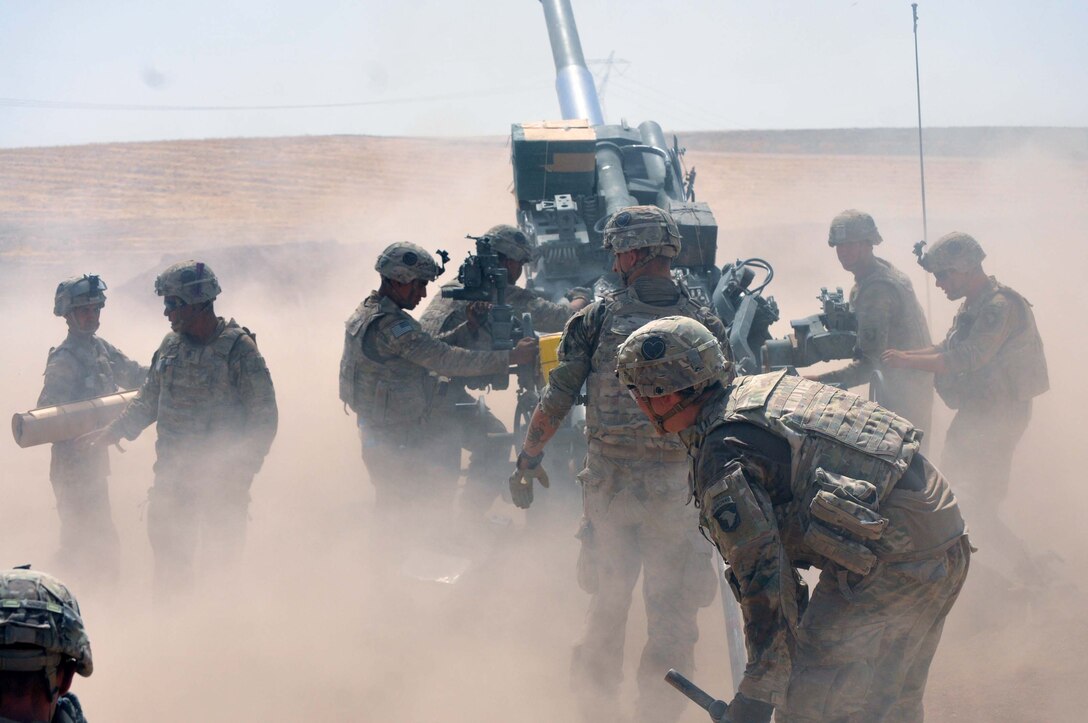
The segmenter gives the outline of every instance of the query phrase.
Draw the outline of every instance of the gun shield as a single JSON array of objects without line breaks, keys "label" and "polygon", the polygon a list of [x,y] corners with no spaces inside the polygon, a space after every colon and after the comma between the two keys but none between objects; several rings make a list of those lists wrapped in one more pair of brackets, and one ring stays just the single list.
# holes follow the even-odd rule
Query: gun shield
[{"label": "gun shield", "polygon": [[34,409],[24,413],[15,413],[12,418],[12,432],[16,443],[22,448],[48,443],[70,440],[105,426],[118,417],[137,393],[136,389],[76,402]]}]

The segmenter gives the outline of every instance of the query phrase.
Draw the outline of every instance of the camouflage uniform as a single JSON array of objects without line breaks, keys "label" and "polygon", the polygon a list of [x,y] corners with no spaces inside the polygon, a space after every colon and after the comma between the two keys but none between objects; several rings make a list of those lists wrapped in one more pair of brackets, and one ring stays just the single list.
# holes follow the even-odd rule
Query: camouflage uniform
[{"label": "camouflage uniform", "polygon": [[[27,569],[0,570],[0,680],[9,672],[21,674],[40,672],[44,676],[47,688],[55,695],[58,688],[58,667],[70,662],[80,676],[90,676],[93,671],[93,658],[76,599],[64,584],[47,574]],[[51,723],[86,723],[79,700],[72,692],[59,695]],[[0,714],[0,723],[14,722]],[[5,702],[0,699],[0,713]]]},{"label": "camouflage uniform", "polygon": [[[905,419],[851,393],[782,372],[705,385],[696,422],[679,434],[691,453],[693,490],[702,528],[729,564],[728,579],[743,611],[748,662],[738,697],[774,704],[777,721],[868,723],[880,721],[921,721],[924,686],[944,621],[965,580],[970,552],[957,504],[945,479],[918,451],[920,433]],[[649,396],[638,379],[673,379],[692,356],[675,352],[669,339],[686,320],[667,320],[641,328],[619,351],[620,379],[640,396]],[[810,600],[795,568],[820,567],[821,578]],[[673,364],[670,369],[645,362],[655,356]],[[663,352],[649,356],[639,350],[656,346]],[[684,387],[682,380],[661,394]]]},{"label": "camouflage uniform", "polygon": [[[584,516],[579,536],[582,546],[578,566],[579,585],[592,596],[583,638],[572,654],[572,681],[586,716],[614,714],[617,690],[622,678],[625,631],[633,589],[642,571],[648,638],[637,672],[640,721],[676,721],[684,707],[683,699],[661,684],[662,672],[672,667],[691,675],[694,671],[694,647],[698,637],[697,610],[713,601],[716,589],[710,550],[697,535],[697,511],[687,505],[687,456],[676,435],[659,436],[615,377],[615,361],[618,347],[632,331],[652,319],[675,314],[693,318],[712,328],[721,346],[727,345],[725,328],[710,310],[695,303],[672,279],[643,276],[630,285],[577,312],[568,322],[558,349],[559,361],[540,400],[540,409],[553,418],[563,419],[586,383],[588,390],[586,429],[589,445],[585,469],[577,476],[583,490]],[[653,207],[632,207],[630,226],[658,221],[665,214]],[[613,249],[624,250],[626,241],[616,233]]]},{"label": "camouflage uniform", "polygon": [[[980,294],[962,304],[945,339],[936,347],[943,355],[946,372],[936,377],[936,391],[956,413],[946,437],[941,467],[956,481],[957,493],[975,520],[981,523],[997,519],[997,511],[1008,491],[1013,453],[1031,418],[1032,399],[1049,388],[1046,360],[1030,303],[1022,295],[991,278]],[[948,268],[966,270],[980,265],[985,255],[972,237],[954,232],[940,239],[921,260],[924,267],[932,272]]]},{"label": "camouflage uniform", "polygon": [[[455,494],[459,471],[460,430],[446,425],[448,421],[431,414],[450,385],[439,378],[505,373],[509,370],[509,351],[475,351],[456,348],[427,334],[418,322],[392,300],[373,291],[347,320],[344,349],[340,369],[340,397],[358,416],[362,442],[362,455],[376,493],[376,503],[381,508],[400,501],[445,506]],[[413,244],[394,244],[391,248],[403,246],[430,260],[429,253]],[[432,259],[423,278],[431,280],[439,273]]]},{"label": "camouflage uniform", "polygon": [[[869,383],[875,370],[881,371],[884,383],[877,400],[882,406],[907,418],[919,429],[930,430],[933,396],[933,379],[931,374],[914,370],[885,368],[880,362],[881,354],[888,349],[915,349],[930,346],[931,340],[924,314],[908,277],[885,260],[874,257],[874,265],[855,276],[855,283],[850,293],[850,305],[857,318],[859,359],[840,369],[818,375],[815,379],[826,384],[839,384],[849,389]],[[860,241],[877,244],[882,240],[870,215],[847,210],[833,220],[829,236],[829,245]]]},{"label": "camouflage uniform", "polygon": [[[149,492],[148,531],[155,558],[156,587],[160,593],[191,586],[198,539],[205,561],[226,567],[240,559],[245,537],[251,484],[269,450],[278,428],[278,412],[271,376],[252,333],[232,320],[220,319],[210,339],[202,344],[181,333],[168,333],[153,357],[150,372],[134,399],[112,426],[132,441],[150,424],[157,423],[155,481]],[[190,262],[169,267],[159,280],[196,265]],[[212,270],[200,265],[207,280]],[[160,295],[172,295],[169,286]]]},{"label": "camouflage uniform", "polygon": [[[107,477],[110,471],[107,449],[79,447],[74,440],[53,443],[51,451],[50,480],[55,494],[61,526],[60,557],[77,569],[94,571],[100,581],[106,584],[117,579],[120,563],[119,540],[111,515]],[[66,338],[58,347],[50,349],[37,406],[42,407],[80,401],[138,387],[146,377],[147,368],[130,359],[114,346],[92,333],[81,333],[71,328]],[[104,294],[81,294],[72,299],[71,290],[80,290],[82,282],[98,277],[81,277],[63,282],[58,286],[55,313],[64,317],[72,307],[88,301],[96,305],[104,304]]]}]

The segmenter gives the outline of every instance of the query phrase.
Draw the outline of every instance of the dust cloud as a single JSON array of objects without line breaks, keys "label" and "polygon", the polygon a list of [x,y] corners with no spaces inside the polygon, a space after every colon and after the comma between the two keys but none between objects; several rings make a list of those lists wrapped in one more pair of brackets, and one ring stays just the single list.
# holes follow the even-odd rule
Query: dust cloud
[{"label": "dust cloud", "polygon": [[[570,480],[553,482],[553,513],[533,519],[499,500],[467,572],[454,584],[415,579],[410,573],[424,565],[453,570],[464,553],[450,523],[409,514],[396,530],[377,519],[353,421],[338,402],[336,376],[345,318],[376,283],[372,260],[387,242],[403,239],[450,250],[455,263],[469,246],[460,236],[512,218],[505,151],[496,142],[474,146],[477,166],[440,169],[442,192],[420,200],[407,194],[415,159],[458,143],[383,139],[380,152],[335,180],[312,171],[299,149],[307,141],[284,139],[274,169],[266,163],[269,204],[261,208],[259,189],[227,205],[232,180],[194,200],[189,186],[140,184],[99,194],[63,222],[66,234],[83,228],[94,242],[0,248],[0,336],[6,344],[0,394],[10,412],[26,410],[36,401],[47,350],[64,338],[64,323],[50,315],[56,281],[76,273],[100,273],[111,286],[99,334],[145,364],[168,328],[149,278],[166,264],[205,251],[224,288],[215,310],[253,330],[274,378],[280,411],[280,430],[254,486],[244,564],[231,576],[204,580],[192,597],[162,610],[151,604],[151,560],[144,509],[154,455],[154,429],[111,456],[112,512],[122,540],[122,583],[103,590],[86,571],[71,571],[52,556],[59,539],[45,447],[20,450],[9,437],[0,442],[0,542],[5,564],[33,563],[70,581],[80,599],[95,653],[95,674],[74,684],[91,720],[193,720],[547,721],[576,719],[568,690],[568,662],[588,601],[575,582],[577,494]],[[1079,720],[1088,700],[1079,652],[1088,641],[1083,619],[1088,552],[1082,522],[1088,494],[1078,475],[1079,421],[1088,397],[1079,366],[1088,348],[1077,313],[1088,305],[1083,239],[1088,229],[1088,165],[1082,156],[1022,149],[1000,156],[927,158],[931,241],[953,228],[975,234],[987,251],[986,269],[1032,301],[1050,364],[1052,391],[1036,400],[1033,421],[1018,451],[1004,517],[1036,550],[1061,556],[1034,580],[1017,580],[1031,595],[969,596],[953,611],[931,675],[927,701],[930,721]],[[783,312],[775,336],[788,332],[788,319],[814,314],[820,286],[851,286],[826,242],[827,224],[841,209],[853,207],[872,212],[886,241],[877,251],[910,275],[924,302],[926,280],[909,251],[920,235],[916,160],[902,157],[714,153],[698,154],[701,189],[721,223],[718,261],[761,255],[777,269],[771,288]],[[701,611],[696,680],[719,697],[730,695],[721,609],[717,602]],[[125,229],[139,229],[141,202],[154,198],[157,240],[112,243],[94,222],[100,216],[125,217]],[[16,217],[4,230],[6,237],[43,235],[52,215],[69,214],[57,199]],[[634,700],[634,669],[645,635],[645,618],[637,594],[629,625],[624,704]],[[948,328],[957,305],[932,288],[930,322],[936,339]],[[936,461],[950,415],[938,402],[931,437]],[[262,141],[259,150],[233,148],[231,164],[252,164],[276,142]],[[513,393],[506,391],[488,401],[509,424]],[[248,250],[232,254],[225,249],[235,228]],[[337,239],[340,244],[268,246],[313,239]],[[1004,569],[982,549],[973,563]],[[683,720],[700,722],[706,716],[691,705]],[[235,225],[216,236],[218,221]],[[102,186],[120,182],[103,173]]]}]

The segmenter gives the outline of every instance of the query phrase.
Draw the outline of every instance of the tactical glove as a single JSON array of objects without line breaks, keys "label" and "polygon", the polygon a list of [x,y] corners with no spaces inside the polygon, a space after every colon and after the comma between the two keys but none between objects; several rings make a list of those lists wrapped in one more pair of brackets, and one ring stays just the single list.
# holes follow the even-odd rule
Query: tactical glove
[{"label": "tactical glove", "polygon": [[522,509],[528,509],[533,501],[533,481],[537,479],[543,487],[548,488],[550,483],[547,473],[540,465],[543,458],[543,452],[535,456],[529,456],[522,450],[518,456],[515,472],[509,477],[509,485],[513,504]]},{"label": "tactical glove", "polygon": [[770,723],[774,708],[772,704],[750,698],[738,692],[729,705],[724,719],[725,723]]}]

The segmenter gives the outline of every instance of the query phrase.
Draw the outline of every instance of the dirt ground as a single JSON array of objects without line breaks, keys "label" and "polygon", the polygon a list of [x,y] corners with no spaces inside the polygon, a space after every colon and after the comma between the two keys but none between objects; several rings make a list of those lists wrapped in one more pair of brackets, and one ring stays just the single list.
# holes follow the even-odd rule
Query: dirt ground
[{"label": "dirt ground", "polygon": [[[556,721],[575,717],[567,686],[570,649],[580,632],[587,599],[574,580],[577,493],[568,479],[549,492],[567,503],[539,522],[498,501],[489,549],[455,585],[420,581],[406,574],[425,562],[448,567],[460,552],[443,526],[411,517],[395,531],[377,522],[353,424],[337,400],[336,375],[345,318],[376,282],[372,261],[383,245],[401,238],[463,254],[466,234],[514,219],[505,139],[436,140],[347,136],[105,145],[0,151],[0,339],[5,340],[0,395],[10,413],[33,407],[47,350],[64,338],[64,323],[50,315],[56,281],[75,274],[100,273],[110,285],[100,334],[145,364],[168,328],[149,281],[165,264],[198,254],[214,266],[225,289],[215,308],[256,331],[276,384],[281,416],[280,432],[254,488],[245,566],[227,579],[206,580],[194,598],[167,610],[150,605],[150,557],[143,510],[153,462],[153,429],[112,457],[111,495],[123,553],[123,581],[111,590],[54,558],[58,531],[45,447],[19,449],[9,437],[0,441],[0,548],[5,564],[31,563],[69,578],[81,601],[95,653],[96,673],[75,686],[92,720]],[[1082,134],[1045,143],[1013,134],[997,148],[958,153],[954,142],[926,161],[931,240],[953,229],[972,232],[989,252],[985,268],[1032,300],[1048,354],[1052,391],[1035,401],[1034,420],[1019,450],[1004,518],[1038,549],[1061,557],[1032,578],[1011,580],[1003,563],[978,552],[964,598],[952,613],[930,677],[927,719],[938,722],[1083,721],[1088,697],[1080,651],[1088,647],[1083,572],[1088,571],[1087,496],[1077,463],[1088,390],[1083,382],[1085,286],[1088,178]],[[699,137],[686,161],[698,167],[698,198],[710,202],[720,224],[718,262],[758,255],[775,264],[772,288],[785,320],[815,313],[818,288],[850,285],[826,242],[827,224],[836,213],[851,206],[874,214],[886,242],[877,252],[911,275],[925,306],[926,281],[909,250],[921,234],[917,157],[853,146],[849,132],[822,141],[765,138],[748,151],[714,133]],[[701,611],[696,680],[723,698],[730,688],[720,603]],[[634,666],[646,633],[638,599],[629,624],[625,700],[634,700]],[[931,327],[939,338],[948,327],[956,306],[930,288]],[[938,460],[950,413],[938,404],[931,437]],[[508,420],[512,394],[501,392],[488,401]],[[705,720],[693,705],[683,720]]]}]

